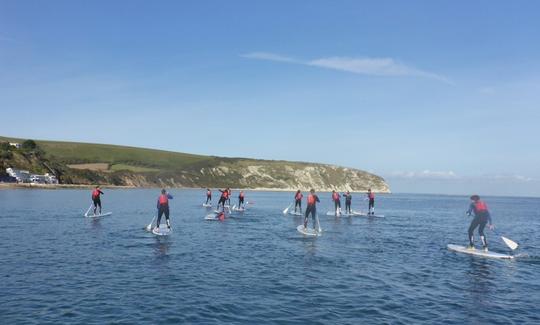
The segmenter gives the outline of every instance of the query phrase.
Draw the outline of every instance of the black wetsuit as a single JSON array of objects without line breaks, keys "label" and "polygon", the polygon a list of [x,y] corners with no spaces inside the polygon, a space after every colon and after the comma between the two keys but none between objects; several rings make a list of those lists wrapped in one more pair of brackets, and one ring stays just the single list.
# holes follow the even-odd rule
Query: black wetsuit
[{"label": "black wetsuit", "polygon": [[368,214],[374,214],[374,211],[373,212],[371,211],[372,209],[374,210],[374,201],[375,203],[374,195],[372,193],[368,193],[369,202],[368,207]]},{"label": "black wetsuit", "polygon": [[228,192],[226,191],[219,190],[222,194],[218,202],[217,208],[219,209],[219,206],[222,205],[224,211],[225,207],[224,206],[227,199],[227,197],[226,197]]},{"label": "black wetsuit", "polygon": [[[101,214],[102,205],[101,204],[100,195],[105,194],[100,190],[96,190],[93,192],[92,199],[94,207],[94,215],[95,213],[98,206]],[[93,194],[97,191],[97,195]]]},{"label": "black wetsuit", "polygon": [[352,195],[350,194],[343,194],[343,197],[345,197],[345,199],[346,213],[352,213],[351,205],[352,201]]},{"label": "black wetsuit", "polygon": [[338,209],[341,209],[341,206],[340,195],[336,193],[337,195],[335,199],[333,196],[332,200],[333,198],[335,205],[335,210],[337,214]]},{"label": "black wetsuit", "polygon": [[299,211],[300,209],[300,213],[302,210],[301,206],[302,200],[302,195],[300,194],[301,195],[296,194],[295,197],[295,209],[294,211],[296,212],[298,207]]},{"label": "black wetsuit", "polygon": [[[478,232],[484,247],[487,248],[487,239],[484,233],[485,226],[489,223],[490,225],[492,221],[490,214],[488,210],[487,211],[487,206],[484,205],[484,209],[479,209],[478,203],[472,202],[467,213],[468,214],[474,213],[474,217],[469,227],[468,232],[469,239],[470,243],[470,246],[474,246],[474,238],[473,234],[476,227],[478,227]],[[483,202],[479,201],[480,202],[483,204]]]},{"label": "black wetsuit", "polygon": [[238,208],[241,208],[244,203],[244,196],[239,195],[238,197],[239,201]]},{"label": "black wetsuit", "polygon": [[310,204],[308,196],[308,203],[305,214],[304,223],[304,227],[307,227],[308,218],[310,214],[311,214],[313,221],[313,228],[316,229],[316,223],[317,225],[316,218],[316,203],[320,201],[317,195],[313,195],[314,202]]},{"label": "black wetsuit", "polygon": [[[160,199],[158,197],[157,206],[158,211],[157,224],[156,222],[157,227],[159,227],[162,216],[164,213],[167,222],[167,226],[171,227],[170,226],[170,221],[169,216],[170,212],[169,211],[169,207],[168,203],[160,203]],[[170,194],[166,194],[168,199],[172,199],[173,198]]]}]

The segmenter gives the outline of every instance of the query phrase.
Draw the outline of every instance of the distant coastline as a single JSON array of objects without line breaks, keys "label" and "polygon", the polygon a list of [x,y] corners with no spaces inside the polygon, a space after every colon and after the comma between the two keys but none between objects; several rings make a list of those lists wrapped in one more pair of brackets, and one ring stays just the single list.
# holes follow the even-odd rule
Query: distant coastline
[{"label": "distant coastline", "polygon": [[[90,189],[95,187],[95,185],[79,184],[42,184],[20,183],[0,183],[0,190],[15,189],[48,189],[52,190],[57,189]],[[231,188],[231,190],[236,191],[242,190],[247,191],[281,192],[294,192],[298,189],[288,188],[281,189],[271,188]],[[152,186],[129,186],[115,185],[99,184],[101,188],[114,189],[157,189],[162,187]],[[170,189],[185,189],[204,190],[207,188],[201,187],[164,187]],[[314,189],[318,192],[331,192],[331,189]],[[374,191],[375,193],[384,194],[391,194],[391,191]],[[365,191],[349,191],[352,193],[365,193]],[[210,188],[216,190],[222,187],[212,187]],[[308,191],[310,189],[299,189],[304,191]]]}]

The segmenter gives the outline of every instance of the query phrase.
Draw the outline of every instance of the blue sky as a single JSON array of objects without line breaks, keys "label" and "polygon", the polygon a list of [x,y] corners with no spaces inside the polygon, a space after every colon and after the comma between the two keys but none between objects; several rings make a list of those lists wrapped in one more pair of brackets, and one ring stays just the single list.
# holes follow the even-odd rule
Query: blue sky
[{"label": "blue sky", "polygon": [[540,152],[538,148],[540,113],[540,4],[536,1],[505,2],[483,1],[176,1],[0,1],[0,92],[1,134],[16,137],[120,144],[205,154],[332,163],[372,171],[387,178],[395,192],[477,193],[540,196]]}]

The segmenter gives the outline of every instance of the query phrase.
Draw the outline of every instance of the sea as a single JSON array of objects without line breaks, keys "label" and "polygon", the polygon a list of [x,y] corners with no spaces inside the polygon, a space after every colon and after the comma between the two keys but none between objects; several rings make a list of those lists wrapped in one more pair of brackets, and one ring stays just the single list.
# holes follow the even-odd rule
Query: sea
[{"label": "sea", "polygon": [[[467,245],[467,231],[471,218],[464,214],[470,204],[467,196],[400,194],[377,195],[375,208],[384,218],[327,216],[325,212],[333,210],[330,193],[319,193],[318,215],[323,232],[320,237],[305,237],[295,230],[304,218],[282,213],[293,201],[293,192],[246,191],[247,209],[244,213],[233,213],[223,221],[205,221],[212,210],[204,208],[205,190],[169,189],[174,198],[170,203],[173,234],[159,237],[144,230],[155,215],[159,189],[103,189],[103,212],[113,212],[110,216],[95,218],[83,217],[92,202],[90,190],[60,190],[9,189],[0,191],[0,323],[8,324],[540,324],[540,199],[519,197],[484,197],[491,211],[495,230],[486,230],[491,251],[516,254],[514,260],[490,259],[448,251],[447,244]],[[366,212],[365,194],[353,194],[353,210]],[[501,235],[516,241],[520,246],[514,253],[502,243]],[[233,190],[233,205],[238,194]]]}]

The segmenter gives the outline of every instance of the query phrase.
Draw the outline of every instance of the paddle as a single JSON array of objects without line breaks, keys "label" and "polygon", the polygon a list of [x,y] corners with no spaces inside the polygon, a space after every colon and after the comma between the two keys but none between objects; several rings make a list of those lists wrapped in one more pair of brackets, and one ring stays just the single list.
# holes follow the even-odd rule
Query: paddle
[{"label": "paddle", "polygon": [[150,232],[152,228],[152,225],[154,221],[156,218],[156,216],[154,216],[151,222],[151,223],[146,226],[146,230]]},{"label": "paddle", "polygon": [[291,208],[292,204],[292,202],[287,208],[283,210],[283,214],[287,214],[289,209]]},{"label": "paddle", "polygon": [[88,217],[88,214],[92,208],[93,204],[92,203],[84,215],[86,217]]},{"label": "paddle", "polygon": [[512,250],[513,250],[517,249],[519,245],[514,241],[508,238],[501,235],[500,234],[497,230],[496,232],[494,227],[490,229],[495,233],[500,236],[504,243]]},{"label": "paddle", "polygon": [[318,228],[318,232],[321,233],[322,231],[319,220],[318,215],[317,213],[316,215],[316,219]]}]

